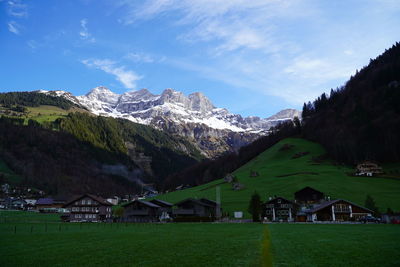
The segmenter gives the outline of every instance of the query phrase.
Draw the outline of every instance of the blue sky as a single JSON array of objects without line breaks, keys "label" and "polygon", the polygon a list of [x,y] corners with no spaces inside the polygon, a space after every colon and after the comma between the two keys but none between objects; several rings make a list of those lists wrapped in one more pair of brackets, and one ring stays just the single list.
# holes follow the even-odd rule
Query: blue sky
[{"label": "blue sky", "polygon": [[173,88],[187,94],[197,91],[205,93],[215,105],[246,116],[251,115],[267,117],[285,108],[301,108],[303,102],[313,99],[324,92],[341,85],[355,72],[400,39],[400,0],[341,0],[333,1],[293,0],[289,1],[267,0],[155,0],[151,1],[119,0],[73,0],[69,1],[39,0],[0,0],[0,91],[65,90],[77,95],[85,94],[93,87],[103,85],[118,93],[146,88],[155,93],[160,93],[166,88]]}]

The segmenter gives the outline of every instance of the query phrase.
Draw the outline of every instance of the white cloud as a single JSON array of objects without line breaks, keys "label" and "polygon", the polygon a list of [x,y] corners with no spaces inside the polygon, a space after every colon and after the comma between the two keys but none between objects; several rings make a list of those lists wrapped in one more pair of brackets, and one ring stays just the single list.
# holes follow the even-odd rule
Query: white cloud
[{"label": "white cloud", "polygon": [[22,3],[23,2],[19,0],[15,0],[11,1],[7,1],[7,12],[10,16],[17,17],[26,17],[28,16],[28,12],[27,5]]},{"label": "white cloud", "polygon": [[84,64],[89,67],[99,69],[109,74],[111,74],[115,76],[116,80],[120,81],[124,86],[125,87],[131,89],[136,89],[136,82],[142,78],[142,77],[137,74],[133,71],[129,70],[127,70],[125,66],[117,66],[116,62],[108,59],[87,59],[80,61]]},{"label": "white cloud", "polygon": [[155,60],[153,56],[144,53],[134,52],[136,53],[133,52],[126,54],[125,58],[131,61],[136,62],[151,63],[155,62]]},{"label": "white cloud", "polygon": [[17,35],[21,34],[20,33],[19,29],[19,25],[14,21],[11,21],[7,23],[8,27],[8,30],[13,33]]},{"label": "white cloud", "polygon": [[394,0],[366,1],[362,6],[356,1],[332,4],[330,1],[302,0],[283,1],[279,0],[164,0],[149,0],[139,1],[119,0],[119,7],[123,7],[125,16],[120,20],[127,25],[143,23],[155,19],[165,21],[165,26],[173,28],[176,40],[182,45],[196,52],[183,59],[173,59],[173,55],[169,57],[166,63],[182,69],[199,73],[202,77],[217,80],[247,90],[253,90],[268,95],[278,96],[288,102],[296,104],[310,100],[332,87],[340,86],[358,69],[367,63],[370,57],[374,57],[390,46],[398,35],[395,30],[399,20],[395,13],[399,11],[399,1]]},{"label": "white cloud", "polygon": [[87,24],[88,23],[87,19],[83,19],[80,21],[81,29],[79,33],[79,34],[82,40],[87,40],[91,42],[95,42],[95,38],[92,37],[91,34],[88,29]]}]

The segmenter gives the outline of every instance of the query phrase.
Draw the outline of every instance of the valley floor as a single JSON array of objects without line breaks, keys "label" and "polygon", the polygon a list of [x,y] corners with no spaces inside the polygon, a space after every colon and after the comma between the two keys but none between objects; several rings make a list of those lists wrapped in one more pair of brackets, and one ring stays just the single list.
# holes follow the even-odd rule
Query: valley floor
[{"label": "valley floor", "polygon": [[400,225],[329,225],[297,224],[270,224],[266,225],[253,223],[239,224],[205,223],[135,224],[95,224],[63,223],[55,222],[55,216],[36,214],[32,217],[28,214],[20,212],[12,213],[2,211],[0,215],[0,239],[3,243],[0,247],[0,266],[400,266]]}]

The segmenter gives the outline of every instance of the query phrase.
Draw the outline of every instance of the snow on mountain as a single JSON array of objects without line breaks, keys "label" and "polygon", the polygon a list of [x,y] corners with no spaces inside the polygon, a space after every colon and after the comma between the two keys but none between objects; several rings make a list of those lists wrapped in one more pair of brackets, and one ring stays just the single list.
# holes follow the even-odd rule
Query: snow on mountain
[{"label": "snow on mountain", "polygon": [[282,121],[291,120],[296,116],[300,116],[300,112],[293,109],[289,109],[283,110],[269,118],[249,117],[244,118],[240,115],[230,113],[227,109],[215,107],[209,99],[202,93],[196,92],[186,96],[181,92],[169,88],[164,90],[161,95],[154,95],[146,89],[126,92],[120,95],[115,93],[102,85],[93,89],[85,95],[74,97],[70,93],[62,91],[41,91],[44,93],[62,96],[89,109],[93,113],[99,115],[124,118],[139,123],[152,125],[158,128],[155,122],[156,118],[161,117],[165,118],[175,123],[186,123],[202,124],[214,129],[238,132],[258,133],[268,131],[268,129]]}]

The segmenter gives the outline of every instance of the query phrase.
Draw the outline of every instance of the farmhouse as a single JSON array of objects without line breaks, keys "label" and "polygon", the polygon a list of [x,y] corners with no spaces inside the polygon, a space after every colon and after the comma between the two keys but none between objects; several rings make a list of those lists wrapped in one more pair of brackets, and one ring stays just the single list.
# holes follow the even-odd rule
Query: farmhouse
[{"label": "farmhouse", "polygon": [[104,222],[108,222],[112,220],[112,204],[108,202],[102,198],[94,195],[89,194],[85,194],[71,200],[63,206],[70,211],[69,216],[65,220],[72,222],[97,222],[101,221]]},{"label": "farmhouse", "polygon": [[304,188],[294,193],[296,203],[301,204],[312,204],[321,203],[323,200],[324,202],[324,193],[321,192],[313,188],[307,186],[307,187]]},{"label": "farmhouse", "polygon": [[40,211],[41,212],[54,212],[58,210],[56,209],[62,208],[65,202],[61,200],[56,200],[52,198],[41,198],[37,200],[35,206],[36,204],[36,210]]},{"label": "farmhouse", "polygon": [[281,221],[279,220],[288,221],[293,221],[295,217],[296,211],[298,207],[299,206],[295,203],[282,197],[277,197],[268,201],[264,204],[265,210],[265,217],[270,221]]},{"label": "farmhouse", "polygon": [[156,199],[154,199],[150,201],[150,202],[159,206],[160,206],[160,211],[161,215],[160,216],[160,220],[167,220],[171,219],[172,215],[172,210],[173,204],[162,200]]},{"label": "farmhouse", "polygon": [[155,222],[159,220],[159,215],[161,215],[162,210],[161,206],[154,204],[154,203],[142,200],[134,200],[134,201],[127,203],[123,205],[124,210],[124,214],[122,220],[126,222]]},{"label": "farmhouse", "polygon": [[[175,204],[176,208],[171,211],[175,217],[194,217],[211,218],[215,218],[217,214],[217,209],[221,209],[219,208],[216,202],[204,198],[200,199],[189,198]],[[220,210],[219,213],[220,215]]]},{"label": "farmhouse", "polygon": [[337,200],[327,201],[307,211],[306,212],[308,221],[345,221],[356,220],[362,217],[368,215],[372,215],[373,211],[346,200],[340,199],[335,199]]},{"label": "farmhouse", "polygon": [[365,161],[365,162],[358,164],[356,168],[356,175],[361,176],[372,176],[378,174],[382,174],[383,172],[381,167],[376,163],[369,161]]}]

